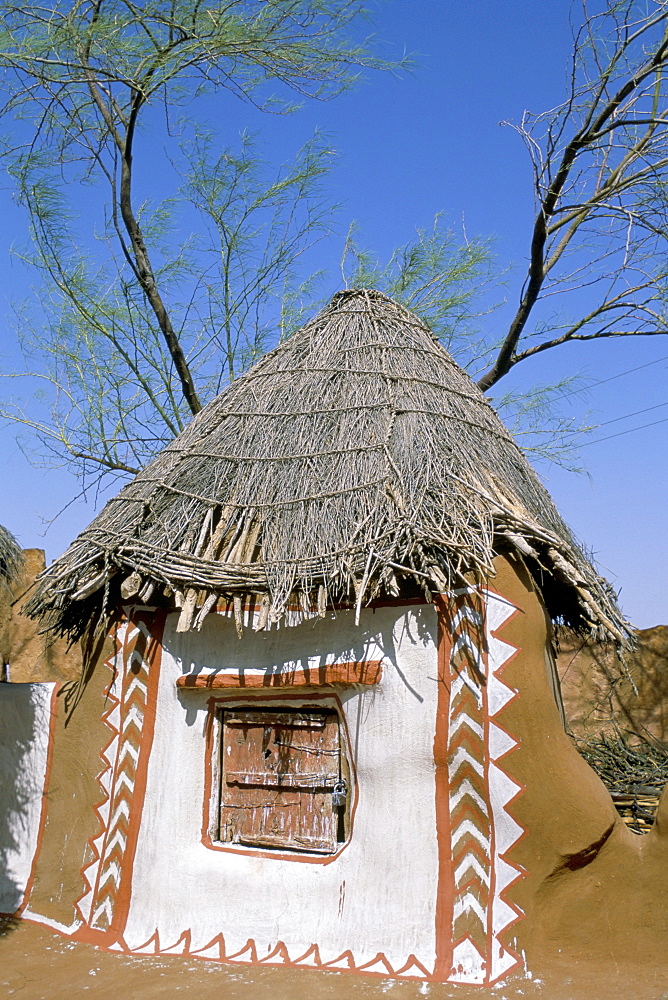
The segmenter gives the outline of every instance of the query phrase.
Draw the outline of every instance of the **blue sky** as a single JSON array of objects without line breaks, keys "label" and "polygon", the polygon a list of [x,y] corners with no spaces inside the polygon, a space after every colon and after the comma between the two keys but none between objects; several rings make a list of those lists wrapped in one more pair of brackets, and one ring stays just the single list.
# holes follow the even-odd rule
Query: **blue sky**
[{"label": "blue sky", "polygon": [[[504,291],[508,303],[484,321],[501,332],[518,295],[519,280],[527,254],[533,210],[530,164],[520,138],[500,121],[518,120],[525,108],[538,111],[555,106],[563,96],[570,43],[569,0],[542,3],[507,0],[387,0],[377,6],[371,30],[389,57],[412,52],[416,66],[410,74],[366,74],[354,89],[329,103],[312,103],[290,118],[265,116],[228,96],[208,109],[224,140],[232,143],[241,128],[262,129],[267,152],[279,163],[290,158],[316,127],[330,134],[339,157],[327,189],[333,201],[341,202],[340,234],[327,248],[334,274],[324,293],[337,291],[336,266],[347,222],[357,220],[364,242],[382,257],[412,237],[416,227],[428,227],[439,211],[448,225],[471,236],[491,237],[499,264],[510,267]],[[590,412],[590,423],[603,424],[581,451],[587,475],[578,476],[542,463],[537,469],[578,538],[593,550],[601,569],[621,592],[622,607],[639,628],[668,622],[668,546],[665,519],[667,415],[668,336],[570,346],[525,362],[503,385],[503,391],[582,372],[594,383],[585,397],[574,393],[567,403],[576,419]],[[0,453],[6,472],[6,488],[0,498],[0,519],[26,547],[44,547],[50,560],[59,554],[95,513],[94,497],[74,503],[48,527],[49,523],[78,491],[77,481],[64,469],[35,469],[17,447],[11,429],[0,427]],[[19,366],[11,318],[11,301],[30,297],[30,278],[10,255],[11,245],[22,241],[26,220],[12,201],[9,181],[0,186],[3,225],[0,237],[0,318],[5,371]],[[162,151],[156,148],[152,161],[162,163],[156,183],[164,194],[175,181]],[[153,193],[157,177],[154,170],[143,176],[144,196]],[[662,420],[653,426],[627,434],[635,426]],[[644,408],[649,411],[630,419],[617,419]]]}]

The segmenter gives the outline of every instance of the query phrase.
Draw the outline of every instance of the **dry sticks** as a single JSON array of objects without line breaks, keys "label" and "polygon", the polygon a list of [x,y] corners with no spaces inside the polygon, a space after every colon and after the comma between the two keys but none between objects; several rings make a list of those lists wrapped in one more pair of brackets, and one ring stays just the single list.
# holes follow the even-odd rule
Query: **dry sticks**
[{"label": "dry sticks", "polygon": [[614,803],[627,825],[637,833],[648,833],[653,823],[661,793],[668,780],[668,746],[653,738],[630,740],[622,734],[614,736],[602,734],[585,740],[579,739],[575,740],[576,747],[582,756],[597,773],[610,792]]}]

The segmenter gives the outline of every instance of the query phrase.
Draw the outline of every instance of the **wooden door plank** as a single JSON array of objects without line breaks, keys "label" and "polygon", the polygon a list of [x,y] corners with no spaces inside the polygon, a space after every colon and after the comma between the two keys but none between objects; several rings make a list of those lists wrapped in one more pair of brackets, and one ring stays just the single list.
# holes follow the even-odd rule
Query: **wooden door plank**
[{"label": "wooden door plank", "polygon": [[297,849],[333,852],[336,848],[337,817],[332,805],[331,789],[340,776],[340,742],[338,717],[335,712],[313,713],[289,711],[235,710],[223,714],[221,805],[220,812],[220,836],[222,840],[258,846],[281,846]]}]

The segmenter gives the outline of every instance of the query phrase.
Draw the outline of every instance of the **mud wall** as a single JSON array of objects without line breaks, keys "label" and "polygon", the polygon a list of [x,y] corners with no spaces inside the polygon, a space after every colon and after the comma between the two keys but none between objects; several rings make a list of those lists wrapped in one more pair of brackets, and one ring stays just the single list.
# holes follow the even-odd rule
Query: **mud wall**
[{"label": "mud wall", "polygon": [[637,632],[637,647],[627,654],[623,665],[610,646],[599,643],[589,643],[568,632],[561,637],[558,666],[568,727],[574,735],[586,737],[600,732],[612,732],[617,729],[639,735],[648,733],[668,743],[668,626],[661,625]]},{"label": "mud wall", "polygon": [[[662,801],[654,830],[637,838],[621,821],[603,784],[575,750],[561,723],[546,656],[551,630],[534,583],[521,564],[499,560],[484,601],[464,590],[457,606],[366,609],[357,629],[350,614],[269,634],[246,632],[239,641],[232,622],[211,615],[200,634],[174,632],[175,616],[158,627],[157,615],[140,608],[110,636],[82,701],[67,726],[61,711],[56,722],[47,815],[26,916],[87,941],[132,953],[179,953],[215,961],[299,965],[455,982],[490,983],[525,965],[533,973],[583,955],[592,963],[664,961],[668,948],[668,798]],[[332,662],[383,659],[383,682],[364,691],[347,685],[338,695],[348,728],[358,793],[350,843],[327,862],[233,849],[207,841],[207,765],[212,753],[206,729],[215,697],[256,698],[261,689],[224,693],[178,686],[183,675],[221,670],[241,674],[303,670],[319,657]],[[325,701],[335,692],[301,690]],[[269,694],[289,703],[294,691]]]},{"label": "mud wall", "polygon": [[10,588],[4,586],[0,588],[0,676],[9,681],[20,683],[50,681],[62,682],[76,678],[81,670],[81,654],[78,646],[69,647],[65,641],[40,634],[40,624],[23,615],[21,609],[26,593],[36,578],[45,568],[45,555],[42,549],[23,549],[24,563],[22,573]]},{"label": "mud wall", "polygon": [[538,595],[528,574],[510,573],[500,560],[497,585],[521,612],[504,628],[503,639],[517,646],[517,654],[505,670],[505,682],[518,691],[518,697],[507,707],[504,723],[519,740],[519,746],[506,757],[507,773],[524,789],[513,804],[513,814],[525,831],[509,858],[526,873],[512,889],[512,900],[524,915],[508,933],[508,941],[525,956],[528,968],[535,974],[557,965],[586,960],[592,968],[614,964],[618,967],[665,962],[668,945],[668,798],[664,791],[655,825],[648,835],[637,836],[625,826],[602,782],[579,755],[564,730],[546,677],[536,667],[550,629]]},{"label": "mud wall", "polygon": [[[67,729],[58,723],[47,820],[27,916],[84,940],[138,954],[178,952],[216,961],[290,964],[454,982],[490,982],[521,966],[521,956],[505,948],[500,936],[524,914],[511,900],[514,883],[525,875],[509,854],[525,833],[511,811],[522,786],[509,775],[504,760],[520,742],[506,727],[503,714],[519,693],[504,682],[503,672],[518,650],[499,635],[518,610],[493,590],[472,600],[464,590],[456,602],[365,610],[358,628],[352,611],[295,628],[237,637],[232,621],[212,615],[200,633],[175,634],[172,614],[162,635],[159,616],[141,608],[119,627]],[[307,700],[338,707],[344,719],[354,775],[350,841],[329,858],[214,843],[208,822],[216,797],[216,781],[206,781],[217,747],[208,737],[218,698],[240,706],[268,698],[276,706]],[[381,683],[321,689],[311,681],[291,691],[298,674],[318,675],[321,666],[382,661]],[[180,686],[178,682],[214,675],[236,680],[236,689]],[[544,644],[527,667],[538,671],[551,698]],[[283,693],[271,686],[282,673],[289,679]],[[263,675],[270,687],[247,683]]]}]

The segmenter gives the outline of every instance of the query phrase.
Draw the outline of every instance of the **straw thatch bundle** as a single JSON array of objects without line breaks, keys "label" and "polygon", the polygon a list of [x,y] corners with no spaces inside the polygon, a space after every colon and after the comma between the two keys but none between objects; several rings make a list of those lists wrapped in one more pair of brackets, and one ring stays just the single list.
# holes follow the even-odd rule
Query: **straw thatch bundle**
[{"label": "straw thatch bundle", "polygon": [[355,290],[338,293],[327,308],[226,389],[114,499],[43,576],[27,610],[62,632],[78,636],[90,620],[121,600],[174,603],[181,608],[180,628],[198,627],[217,602],[250,596],[261,605],[260,629],[279,620],[290,602],[321,613],[334,601],[366,602],[378,596],[408,594],[412,588],[443,591],[492,575],[494,552],[507,550],[524,559],[540,584],[553,618],[624,644],[627,632],[611,591],[578,548],[541,483],[485,398],[418,318],[377,291]]},{"label": "straw thatch bundle", "polygon": [[23,556],[22,551],[16,539],[4,526],[0,525],[0,581],[5,584],[11,584],[18,574],[23,564]]}]

